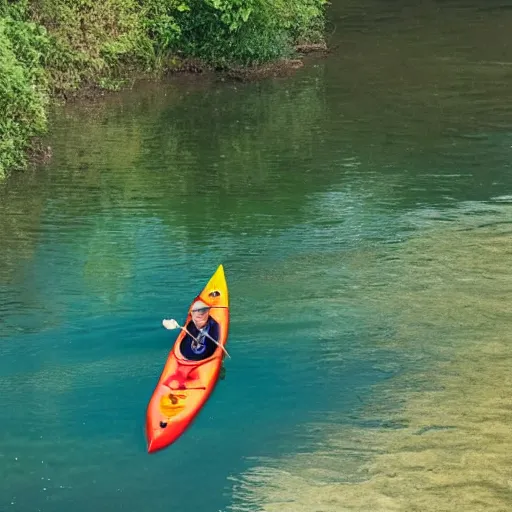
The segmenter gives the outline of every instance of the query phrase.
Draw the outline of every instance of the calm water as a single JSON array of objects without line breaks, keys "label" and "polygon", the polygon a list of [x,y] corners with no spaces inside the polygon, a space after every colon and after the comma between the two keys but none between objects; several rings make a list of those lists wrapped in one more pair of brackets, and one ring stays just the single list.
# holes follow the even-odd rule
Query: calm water
[{"label": "calm water", "polygon": [[[293,77],[249,84],[179,79],[167,84],[148,84],[91,105],[69,105],[56,111],[50,138],[54,158],[46,168],[14,177],[0,186],[0,510],[57,512],[98,510],[226,512],[231,511],[338,512],[508,511],[512,508],[511,357],[512,311],[512,45],[512,2],[388,2],[344,2],[331,10],[332,55],[309,63]],[[183,318],[190,300],[204,285],[219,263],[224,263],[231,294],[232,318],[227,375],[195,423],[175,445],[150,457],[146,452],[143,428],[146,406],[174,338],[160,326],[163,317]]]}]

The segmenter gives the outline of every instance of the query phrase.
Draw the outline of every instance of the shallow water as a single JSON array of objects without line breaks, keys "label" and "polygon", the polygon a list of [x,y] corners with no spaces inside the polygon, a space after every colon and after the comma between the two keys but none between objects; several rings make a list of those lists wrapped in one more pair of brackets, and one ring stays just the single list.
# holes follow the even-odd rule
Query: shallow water
[{"label": "shallow water", "polygon": [[[0,485],[0,510],[53,511],[120,508],[127,511],[192,510],[389,511],[510,510],[512,487],[509,475],[511,438],[510,370],[512,217],[510,48],[506,42],[512,21],[512,11],[505,4],[468,2],[390,3],[365,1],[332,8],[332,55],[311,61],[293,77],[249,84],[179,79],[167,84],[147,84],[93,104],[71,105],[57,109],[50,138],[54,156],[47,168],[16,176],[0,186],[0,456],[4,473]],[[183,318],[188,304],[220,263],[224,263],[231,295],[232,317],[227,374],[194,424],[175,445],[153,456],[146,455],[143,431],[145,408],[174,338],[160,326],[162,317]]]}]

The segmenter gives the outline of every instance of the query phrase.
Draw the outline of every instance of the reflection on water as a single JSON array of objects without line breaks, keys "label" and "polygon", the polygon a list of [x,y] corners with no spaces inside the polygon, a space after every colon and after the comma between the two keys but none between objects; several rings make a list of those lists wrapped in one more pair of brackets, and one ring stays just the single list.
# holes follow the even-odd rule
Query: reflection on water
[{"label": "reflection on water", "polygon": [[510,477],[512,458],[512,400],[510,396],[512,355],[510,340],[512,332],[512,277],[511,262],[512,206],[497,203],[479,206],[474,204],[463,205],[455,212],[437,212],[452,219],[449,224],[427,212],[415,213],[414,222],[423,224],[425,230],[421,238],[413,238],[396,248],[392,257],[376,258],[373,263],[374,276],[365,275],[369,282],[378,276],[387,281],[384,289],[369,288],[367,298],[382,314],[396,317],[396,333],[392,340],[383,340],[383,345],[409,360],[404,373],[375,387],[375,396],[361,406],[360,421],[367,421],[367,426],[315,426],[326,438],[317,451],[279,460],[261,461],[234,482],[235,510],[296,511],[450,511],[454,510],[503,511],[512,509],[512,481]]}]

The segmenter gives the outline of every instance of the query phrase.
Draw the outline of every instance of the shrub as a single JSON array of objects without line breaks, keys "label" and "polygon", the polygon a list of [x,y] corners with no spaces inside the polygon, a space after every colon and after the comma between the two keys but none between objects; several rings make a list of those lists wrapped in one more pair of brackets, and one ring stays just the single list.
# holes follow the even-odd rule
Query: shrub
[{"label": "shrub", "polygon": [[8,169],[25,167],[25,154],[31,138],[44,132],[47,124],[46,107],[48,101],[47,84],[47,76],[42,65],[43,56],[47,50],[49,42],[45,29],[33,23],[21,21],[22,9],[22,2],[12,10],[12,17],[3,4],[4,17],[0,17],[0,113],[0,175],[4,175]]}]

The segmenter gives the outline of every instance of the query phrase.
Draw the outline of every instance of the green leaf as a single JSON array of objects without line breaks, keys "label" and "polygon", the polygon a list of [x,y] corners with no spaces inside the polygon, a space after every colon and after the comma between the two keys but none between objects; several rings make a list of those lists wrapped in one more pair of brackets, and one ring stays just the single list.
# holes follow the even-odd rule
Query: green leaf
[{"label": "green leaf", "polygon": [[247,22],[250,15],[252,11],[252,8],[250,7],[247,8],[239,10],[243,21],[246,22]]}]

